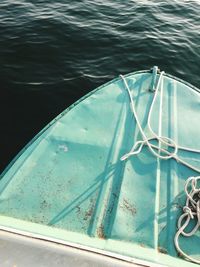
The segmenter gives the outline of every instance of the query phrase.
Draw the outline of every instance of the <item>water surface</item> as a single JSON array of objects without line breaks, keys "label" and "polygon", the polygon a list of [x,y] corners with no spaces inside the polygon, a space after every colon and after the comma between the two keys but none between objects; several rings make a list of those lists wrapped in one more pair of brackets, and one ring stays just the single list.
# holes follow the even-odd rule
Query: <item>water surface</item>
[{"label": "water surface", "polygon": [[200,1],[179,0],[173,1],[147,1],[97,0],[93,1],[89,0],[76,1],[60,0],[56,1],[50,0],[1,0],[0,5],[0,99],[1,122],[0,143],[0,170],[2,170],[27,142],[52,119],[68,106],[91,90],[119,75],[137,70],[148,69],[154,65],[158,65],[162,69],[199,87],[200,78]]}]

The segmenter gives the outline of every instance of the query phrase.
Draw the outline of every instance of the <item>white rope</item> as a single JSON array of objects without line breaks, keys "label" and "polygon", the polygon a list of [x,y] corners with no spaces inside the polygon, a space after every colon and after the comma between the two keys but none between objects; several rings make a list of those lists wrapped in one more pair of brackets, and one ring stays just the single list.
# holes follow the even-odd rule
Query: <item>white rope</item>
[{"label": "white rope", "polygon": [[[177,250],[180,254],[192,262],[200,264],[200,260],[195,259],[192,257],[188,255],[180,248],[179,243],[179,239],[180,235],[187,237],[194,235],[200,226],[200,187],[198,187],[198,180],[200,180],[200,176],[196,176],[198,177],[189,177],[186,181],[184,191],[185,189],[186,196],[187,196],[185,205],[183,208],[183,214],[179,217],[178,224],[178,230],[174,238],[174,243]],[[196,225],[194,227],[190,232],[186,232],[185,230],[190,223],[191,219],[196,221]]]},{"label": "white rope", "polygon": [[[165,72],[161,72],[158,80],[153,99],[150,107],[148,116],[147,121],[147,126],[152,136],[151,138],[147,137],[142,127],[137,114],[131,93],[130,89],[126,80],[124,76],[120,75],[124,83],[128,93],[130,100],[131,108],[138,127],[142,137],[142,140],[137,141],[133,146],[129,152],[121,157],[121,161],[128,159],[130,156],[135,155],[140,153],[144,145],[147,145],[152,154],[157,157],[157,158],[166,160],[171,158],[195,171],[200,173],[200,169],[197,168],[193,166],[189,163],[179,157],[178,156],[178,150],[183,150],[195,153],[200,153],[200,150],[195,149],[191,149],[183,146],[179,146],[174,140],[168,137],[164,136],[160,136],[154,132],[151,126],[151,117],[155,102],[158,95],[158,93],[162,77],[164,73]],[[151,141],[156,140],[159,145],[153,144]],[[174,150],[172,151],[167,150],[163,147],[167,145],[168,150],[170,148]],[[163,89],[163,84],[161,87],[161,92]]]},{"label": "white rope", "polygon": [[[131,156],[139,154],[144,146],[145,145],[147,146],[152,154],[158,158],[166,160],[169,159],[173,159],[182,164],[195,171],[200,173],[200,170],[179,157],[178,156],[178,151],[182,150],[194,153],[200,153],[200,150],[188,148],[189,147],[180,146],[172,139],[168,137],[159,135],[152,129],[151,124],[151,119],[152,113],[158,93],[159,88],[160,86],[160,98],[162,98],[163,90],[163,81],[162,79],[164,72],[161,72],[159,77],[153,98],[149,111],[147,122],[147,127],[151,134],[151,137],[147,137],[142,127],[136,111],[130,89],[126,80],[124,76],[120,75],[123,81],[128,93],[130,99],[131,109],[132,111],[141,135],[142,139],[136,142],[128,153],[121,157],[122,161],[127,159]],[[195,177],[190,177],[186,180],[185,187],[185,192],[187,197],[185,207],[184,205],[183,212],[178,221],[178,230],[175,236],[174,240],[175,246],[178,252],[183,256],[193,262],[200,264],[200,260],[195,259],[191,257],[184,252],[180,248],[178,240],[180,235],[187,237],[194,235],[200,226],[200,188],[197,188],[197,181],[200,180],[200,176]],[[194,228],[189,232],[184,231],[189,224],[191,219],[196,219],[197,222]],[[160,111],[159,118],[159,124],[161,123],[161,119],[162,115]],[[160,99],[160,110],[162,110],[162,99]],[[157,141],[157,144],[152,143],[152,141]],[[189,191],[189,186],[191,186],[191,190]],[[164,146],[167,147],[165,150]],[[172,151],[169,150],[170,147]]]}]

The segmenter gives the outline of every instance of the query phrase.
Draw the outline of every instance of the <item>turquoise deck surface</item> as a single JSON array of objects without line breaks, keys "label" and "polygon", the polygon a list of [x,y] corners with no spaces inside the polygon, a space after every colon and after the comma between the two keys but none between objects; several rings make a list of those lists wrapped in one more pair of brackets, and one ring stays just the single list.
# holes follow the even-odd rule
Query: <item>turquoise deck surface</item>
[{"label": "turquoise deck surface", "polygon": [[[179,258],[174,247],[173,239],[177,229],[176,224],[185,200],[183,190],[185,181],[189,176],[198,174],[171,159],[166,161],[159,160],[152,155],[145,146],[139,155],[130,157],[127,161],[120,161],[120,157],[130,150],[134,142],[141,138],[133,116],[130,110],[130,102],[123,83],[120,78],[112,81],[102,86],[83,98],[61,114],[53,121],[22,151],[1,176],[0,185],[0,225],[15,229],[68,241],[128,256],[147,260],[172,266],[193,266],[193,264]],[[169,75],[164,75],[164,86],[162,124],[162,134],[175,140],[179,145],[200,149],[200,94],[198,90],[188,84]],[[130,74],[125,76],[131,89],[138,114],[144,128],[153,95],[149,90],[152,80],[152,73],[144,71]],[[200,235],[198,231],[194,237],[181,239],[181,245],[187,253],[200,259],[200,250],[198,245],[200,241]],[[179,152],[179,156],[200,169],[200,154],[188,152]],[[158,131],[159,104],[157,100],[153,113],[152,125],[154,130]]]}]

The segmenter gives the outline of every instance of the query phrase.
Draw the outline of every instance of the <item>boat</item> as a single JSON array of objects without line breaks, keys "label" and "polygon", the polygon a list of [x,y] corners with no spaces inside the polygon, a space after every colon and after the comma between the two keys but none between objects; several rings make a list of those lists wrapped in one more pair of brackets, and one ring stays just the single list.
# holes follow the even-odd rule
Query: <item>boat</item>
[{"label": "boat", "polygon": [[199,184],[200,160],[200,128],[199,124],[200,114],[200,90],[186,82],[162,71],[155,66],[151,70],[139,71],[120,76],[89,93],[64,111],[44,128],[15,158],[1,175],[0,182],[0,266],[49,266],[50,261],[52,266],[195,266],[200,260],[200,251],[198,246],[200,241],[199,223],[200,219],[200,188]]}]

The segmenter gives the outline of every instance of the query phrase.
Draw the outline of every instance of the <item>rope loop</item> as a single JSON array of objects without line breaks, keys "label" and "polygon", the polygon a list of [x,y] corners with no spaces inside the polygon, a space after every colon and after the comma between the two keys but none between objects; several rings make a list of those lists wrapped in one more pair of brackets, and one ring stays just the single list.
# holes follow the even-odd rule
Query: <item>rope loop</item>
[{"label": "rope loop", "polygon": [[191,219],[195,218],[194,217],[192,211],[188,206],[184,206],[183,208],[183,212],[190,216]]},{"label": "rope loop", "polygon": [[[127,159],[131,156],[139,154],[142,150],[144,146],[147,146],[149,150],[156,158],[165,160],[172,159],[176,160],[177,163],[180,163],[197,172],[200,173],[200,170],[178,156],[178,151],[181,150],[193,153],[200,153],[200,150],[190,148],[186,147],[180,146],[172,139],[168,137],[161,135],[162,115],[162,106],[163,84],[163,79],[162,79],[164,72],[160,72],[156,88],[153,86],[155,89],[153,99],[149,111],[147,119],[147,127],[152,137],[147,137],[147,136],[140,122],[134,103],[131,91],[127,82],[124,76],[120,75],[121,79],[123,80],[124,84],[129,96],[131,109],[140,133],[143,140],[138,140],[132,147],[130,151],[121,157],[122,161]],[[193,262],[200,264],[200,260],[195,259],[186,254],[179,246],[179,236],[181,235],[187,237],[194,235],[200,226],[200,188],[198,185],[198,181],[200,180],[200,176],[195,177],[190,177],[186,180],[184,189],[186,196],[186,202],[183,208],[183,214],[179,217],[178,222],[178,230],[174,238],[174,243],[177,250],[181,255]],[[156,100],[158,96],[158,91],[160,87],[160,105],[158,127],[158,135],[152,128],[151,123],[151,119],[152,113]],[[195,220],[196,223],[193,229],[188,232],[185,231],[191,220]],[[154,82],[156,81],[156,76],[158,75],[156,72]]]},{"label": "rope loop", "polygon": [[[162,112],[162,106],[163,84],[163,79],[164,71],[162,71],[159,75],[153,98],[150,107],[147,119],[147,127],[150,133],[151,133],[151,137],[147,137],[147,136],[140,122],[138,115],[136,111],[132,94],[126,79],[122,74],[120,76],[124,84],[129,96],[131,110],[133,114],[140,133],[142,138],[142,140],[137,141],[132,147],[130,151],[121,157],[122,162],[132,156],[139,154],[144,146],[147,146],[151,153],[157,158],[165,160],[172,159],[176,160],[177,162],[182,164],[195,171],[200,173],[200,170],[179,157],[178,154],[178,150],[182,150],[195,153],[200,153],[200,150],[187,148],[187,147],[180,146],[171,138],[156,133],[152,128],[151,123],[152,111],[153,111],[158,94],[160,88],[160,100],[159,123],[159,127],[161,126]],[[156,140],[156,144],[154,144],[155,142]]]},{"label": "rope loop", "polygon": [[[195,259],[186,254],[180,247],[179,242],[179,238],[181,235],[187,237],[189,237],[195,234],[196,232],[200,227],[200,196],[199,194],[200,190],[200,186],[198,186],[198,180],[200,180],[200,176],[196,176],[198,177],[190,177],[186,180],[184,189],[186,194],[186,200],[185,205],[183,208],[183,214],[179,217],[178,224],[178,230],[175,236],[174,240],[175,246],[178,252],[186,258],[193,262],[200,264],[200,260]],[[190,224],[190,220],[195,220],[195,224],[193,228],[188,232],[184,231]]]}]

